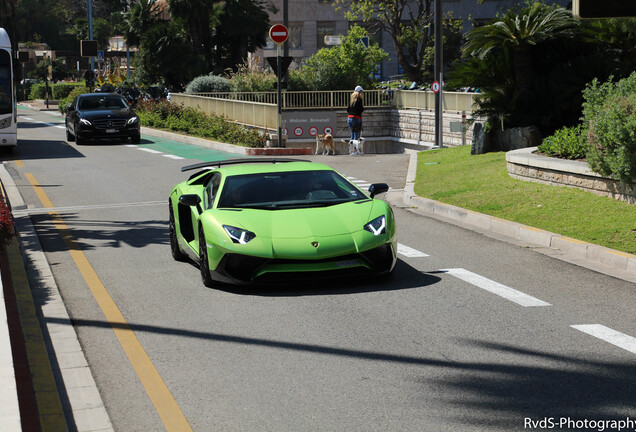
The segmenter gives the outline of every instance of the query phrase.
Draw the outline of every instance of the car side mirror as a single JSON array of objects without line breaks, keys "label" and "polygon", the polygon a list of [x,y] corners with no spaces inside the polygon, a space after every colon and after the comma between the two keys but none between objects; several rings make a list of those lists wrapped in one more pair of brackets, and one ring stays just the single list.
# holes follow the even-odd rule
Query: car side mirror
[{"label": "car side mirror", "polygon": [[368,192],[370,193],[370,198],[374,198],[375,195],[386,192],[388,191],[389,187],[386,183],[374,183],[369,186]]},{"label": "car side mirror", "polygon": [[179,198],[179,202],[184,205],[191,206],[199,206],[201,202],[201,198],[199,195],[193,194],[184,194],[186,195],[181,195]]}]

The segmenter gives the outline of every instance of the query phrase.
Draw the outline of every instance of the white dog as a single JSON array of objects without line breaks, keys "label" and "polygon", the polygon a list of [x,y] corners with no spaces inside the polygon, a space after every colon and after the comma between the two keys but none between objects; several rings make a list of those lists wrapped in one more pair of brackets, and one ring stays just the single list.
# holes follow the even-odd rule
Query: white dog
[{"label": "white dog", "polygon": [[364,153],[363,149],[364,147],[365,138],[362,138],[362,137],[357,140],[352,140],[344,139],[343,142],[347,143],[349,147],[349,154],[352,155],[363,155]]}]

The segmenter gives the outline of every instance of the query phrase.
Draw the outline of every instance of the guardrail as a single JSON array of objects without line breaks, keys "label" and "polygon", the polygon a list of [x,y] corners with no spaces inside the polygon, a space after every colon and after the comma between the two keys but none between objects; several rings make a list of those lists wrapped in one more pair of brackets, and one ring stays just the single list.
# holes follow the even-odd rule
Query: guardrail
[{"label": "guardrail", "polygon": [[[204,112],[218,114],[243,124],[270,129],[277,129],[277,92],[225,92],[223,93],[202,93],[192,94],[176,93],[171,95],[171,101],[190,107],[200,107]],[[365,108],[388,108],[430,110],[434,110],[435,102],[435,94],[430,91],[408,90],[384,90],[380,89],[364,91],[364,102]],[[345,91],[317,91],[313,92],[291,91],[283,92],[282,109],[291,111],[298,110],[326,110],[345,109],[348,105],[351,92]],[[472,113],[476,98],[480,95],[474,93],[444,92],[442,106],[444,111],[459,113],[463,111]]]}]

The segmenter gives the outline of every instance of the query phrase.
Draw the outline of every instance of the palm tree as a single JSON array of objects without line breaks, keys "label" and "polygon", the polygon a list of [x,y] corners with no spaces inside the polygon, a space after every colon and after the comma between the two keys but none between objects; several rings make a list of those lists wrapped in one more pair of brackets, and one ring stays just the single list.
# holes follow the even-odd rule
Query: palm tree
[{"label": "palm tree", "polygon": [[532,91],[534,79],[530,49],[537,44],[554,38],[571,34],[577,23],[572,16],[571,11],[558,7],[546,5],[536,2],[518,12],[509,11],[495,22],[472,30],[466,34],[466,43],[463,48],[464,54],[477,57],[483,59],[494,52],[511,52],[514,65],[514,79],[518,96],[522,98]]}]

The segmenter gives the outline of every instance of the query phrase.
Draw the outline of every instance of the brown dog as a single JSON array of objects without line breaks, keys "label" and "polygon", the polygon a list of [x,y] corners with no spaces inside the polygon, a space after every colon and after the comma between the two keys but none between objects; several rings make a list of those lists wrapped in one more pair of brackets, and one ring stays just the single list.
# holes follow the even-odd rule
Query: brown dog
[{"label": "brown dog", "polygon": [[316,150],[315,154],[317,154],[322,145],[323,151],[323,155],[328,155],[330,149],[333,155],[335,155],[335,145],[332,134],[327,134],[325,135],[316,135]]}]

